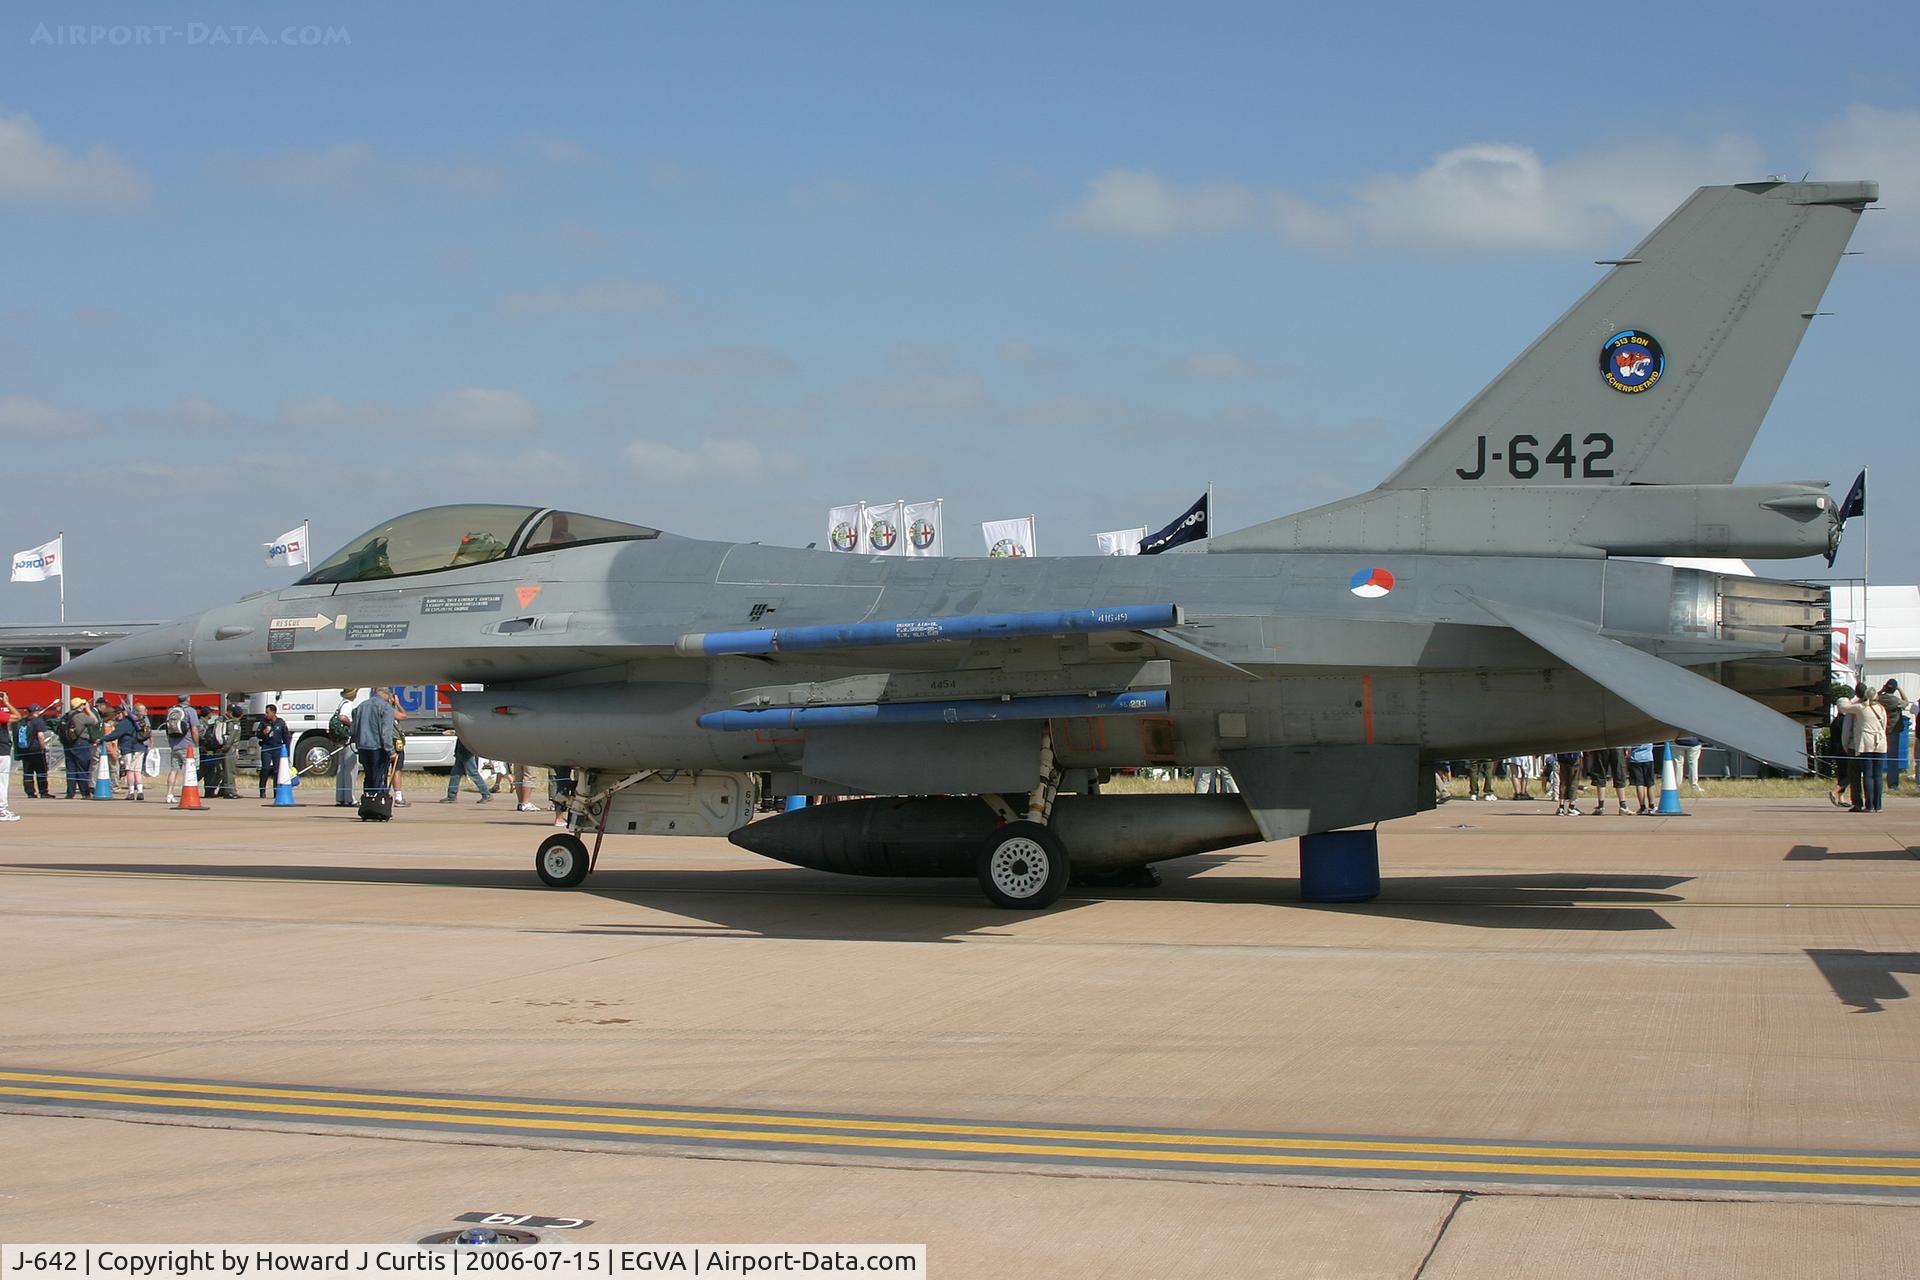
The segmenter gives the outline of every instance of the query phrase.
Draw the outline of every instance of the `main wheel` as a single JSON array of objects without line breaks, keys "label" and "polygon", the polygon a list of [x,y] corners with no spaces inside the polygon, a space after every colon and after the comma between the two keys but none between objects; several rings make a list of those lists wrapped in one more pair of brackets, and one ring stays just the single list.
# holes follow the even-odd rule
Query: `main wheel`
[{"label": "main wheel", "polygon": [[586,878],[589,868],[589,856],[584,843],[573,834],[553,834],[541,843],[536,858],[536,871],[542,881],[550,887],[567,888],[577,886]]},{"label": "main wheel", "polygon": [[313,776],[333,776],[336,770],[335,744],[327,735],[320,733],[310,733],[302,737],[294,748],[291,760],[292,768],[296,773]]},{"label": "main wheel", "polygon": [[1070,872],[1069,860],[1063,847],[1047,826],[1022,820],[999,828],[983,842],[975,867],[982,890],[993,905],[1010,909],[1042,909],[1056,901],[1068,883]]}]

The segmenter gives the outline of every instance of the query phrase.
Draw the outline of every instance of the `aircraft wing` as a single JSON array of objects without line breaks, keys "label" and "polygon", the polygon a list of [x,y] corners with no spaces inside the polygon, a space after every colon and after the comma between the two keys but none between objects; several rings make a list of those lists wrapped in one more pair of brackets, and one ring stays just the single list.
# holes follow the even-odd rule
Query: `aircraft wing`
[{"label": "aircraft wing", "polygon": [[1803,771],[1807,770],[1804,730],[1794,721],[1734,691],[1669,662],[1599,634],[1592,626],[1576,620],[1475,596],[1475,602],[1488,613],[1651,718],[1726,745],[1777,766]]},{"label": "aircraft wing", "polygon": [[756,656],[772,663],[783,657],[840,663],[884,655],[885,670],[740,689],[733,710],[708,713],[699,723],[719,729],[804,728],[883,723],[963,723],[1165,711],[1174,660],[1241,670],[1172,633],[1185,622],[1179,605],[1145,604],[1059,611],[981,614],[688,634],[675,645],[683,656]]}]

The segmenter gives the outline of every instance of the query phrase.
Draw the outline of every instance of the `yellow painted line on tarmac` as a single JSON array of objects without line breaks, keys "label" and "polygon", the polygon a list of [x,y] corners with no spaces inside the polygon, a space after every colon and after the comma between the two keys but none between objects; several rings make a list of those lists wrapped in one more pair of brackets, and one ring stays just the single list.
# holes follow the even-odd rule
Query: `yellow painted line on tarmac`
[{"label": "yellow painted line on tarmac", "polygon": [[[1920,1169],[1920,1158],[1749,1152],[1716,1152],[1343,1140],[1128,1131],[1072,1130],[726,1112],[673,1112],[640,1108],[592,1107],[299,1090],[1,1072],[0,1078],[45,1083],[0,1087],[0,1095],[291,1116],[323,1116],[412,1121],[432,1125],[471,1125],[745,1142],[823,1144],[889,1150],[932,1150],[1245,1165],[1319,1166],[1364,1169],[1533,1173],[1709,1180],[1840,1183],[1894,1187],[1920,1186],[1920,1176],[1887,1174],[1876,1177],[1830,1171],[1840,1166],[1865,1169]],[[1358,1151],[1412,1155],[1477,1155],[1521,1160],[1656,1161],[1794,1166],[1792,1170],[1637,1168],[1630,1164],[1540,1164],[1404,1160],[1276,1154],[1289,1151]],[[169,1089],[190,1096],[170,1097],[50,1087],[58,1083]],[[780,1125],[815,1130],[807,1133],[702,1127],[714,1123]],[[401,1109],[304,1105],[288,1100],[385,1103]],[[1093,1142],[1130,1142],[1172,1146],[1173,1151],[1078,1145]],[[952,1139],[885,1136],[903,1133],[955,1135]],[[1060,1145],[987,1139],[1054,1139]],[[280,1102],[219,1097],[215,1094],[244,1094]],[[615,1118],[664,1121],[653,1125],[616,1122]]]}]

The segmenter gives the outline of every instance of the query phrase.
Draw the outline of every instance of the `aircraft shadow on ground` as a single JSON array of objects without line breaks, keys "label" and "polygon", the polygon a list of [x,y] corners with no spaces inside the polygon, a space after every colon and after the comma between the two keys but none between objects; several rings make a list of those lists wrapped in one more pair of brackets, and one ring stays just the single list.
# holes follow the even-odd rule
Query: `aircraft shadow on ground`
[{"label": "aircraft shadow on ground", "polygon": [[[639,870],[618,868],[604,866],[574,893],[612,903],[645,906],[679,919],[658,924],[612,920],[526,925],[531,931],[622,936],[735,936],[823,940],[948,941],[991,935],[1030,916],[987,907],[971,881],[952,879],[854,879],[778,865],[765,868]],[[1216,868],[1242,859],[1216,854],[1160,865],[1165,883],[1154,889],[1071,888],[1049,912],[1052,916],[1109,901],[1251,904],[1296,911],[1386,917],[1480,929],[1613,932],[1672,929],[1655,906],[1682,900],[1666,890],[1687,882],[1684,876],[1556,871],[1484,875],[1386,876],[1381,897],[1365,903],[1327,904],[1301,902],[1297,878],[1260,875],[1221,875]],[[22,869],[243,880],[570,892],[539,889],[531,870],[418,867],[86,862],[9,864]]]},{"label": "aircraft shadow on ground", "polygon": [[1872,952],[1853,949],[1808,949],[1806,953],[1840,1000],[1857,1013],[1878,1013],[1886,1011],[1883,1002],[1906,1000],[1910,993],[1895,975],[1900,974],[1920,977],[1920,952]]},{"label": "aircraft shadow on ground", "polygon": [[1920,849],[1903,847],[1887,850],[1833,852],[1829,847],[1800,844],[1792,847],[1785,856],[1785,861],[1909,861],[1920,857]]}]

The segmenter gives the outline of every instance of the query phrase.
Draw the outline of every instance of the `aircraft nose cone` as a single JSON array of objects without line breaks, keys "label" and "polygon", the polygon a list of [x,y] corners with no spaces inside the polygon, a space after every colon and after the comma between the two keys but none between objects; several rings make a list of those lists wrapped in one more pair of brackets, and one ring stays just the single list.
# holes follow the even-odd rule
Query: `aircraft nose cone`
[{"label": "aircraft nose cone", "polygon": [[97,690],[132,691],[188,691],[201,687],[189,655],[197,619],[187,619],[135,633],[69,660],[50,675],[61,682]]}]

